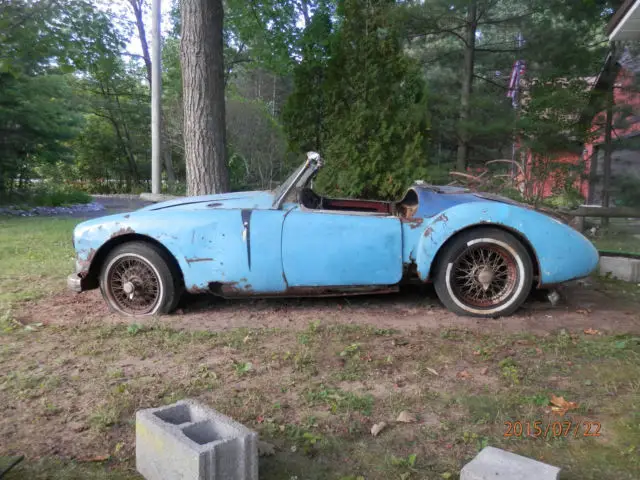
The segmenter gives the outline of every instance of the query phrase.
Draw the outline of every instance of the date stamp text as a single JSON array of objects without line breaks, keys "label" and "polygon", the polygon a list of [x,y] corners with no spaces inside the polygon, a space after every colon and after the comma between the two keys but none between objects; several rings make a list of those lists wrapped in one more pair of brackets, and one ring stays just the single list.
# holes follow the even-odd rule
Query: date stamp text
[{"label": "date stamp text", "polygon": [[571,437],[575,438],[584,437],[600,437],[601,426],[600,422],[585,421],[583,422],[561,421],[550,422],[536,421],[507,421],[504,422],[505,428],[504,437],[513,437],[518,438],[527,437],[551,439],[549,438]]}]

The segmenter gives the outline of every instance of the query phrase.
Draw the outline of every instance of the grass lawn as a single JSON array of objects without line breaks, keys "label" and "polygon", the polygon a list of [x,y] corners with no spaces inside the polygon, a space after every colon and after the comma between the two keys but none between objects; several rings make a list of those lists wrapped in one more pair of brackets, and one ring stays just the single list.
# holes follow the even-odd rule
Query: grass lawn
[{"label": "grass lawn", "polygon": [[66,275],[72,272],[74,261],[71,237],[74,226],[82,220],[75,219],[41,218],[36,217],[18,218],[0,216],[0,312],[5,311],[19,301],[32,300],[64,288]]},{"label": "grass lawn", "polygon": [[[260,458],[261,480],[457,479],[461,467],[486,445],[498,446],[563,468],[563,480],[614,478],[635,480],[640,467],[640,337],[631,335],[607,335],[559,330],[547,335],[509,334],[499,331],[475,332],[452,328],[406,332],[330,322],[321,317],[302,330],[241,328],[223,332],[172,330],[160,321],[149,325],[81,323],[26,329],[7,321],[0,337],[0,404],[5,410],[0,421],[0,455],[25,454],[27,460],[5,478],[122,479],[137,478],[135,471],[134,414],[137,409],[171,403],[182,398],[196,398],[244,423],[276,447],[276,455]],[[21,301],[57,291],[71,267],[70,231],[76,220],[0,219],[0,289],[4,304],[18,310]],[[551,411],[549,400],[553,394],[576,404],[561,417]],[[416,415],[416,423],[395,422],[402,410]],[[389,425],[375,438],[370,434],[372,425],[384,421]]]},{"label": "grass lawn", "polygon": [[635,237],[640,234],[621,233],[615,232],[606,232],[600,237],[592,240],[593,242],[600,251],[629,253],[636,254],[640,254],[640,238]]}]

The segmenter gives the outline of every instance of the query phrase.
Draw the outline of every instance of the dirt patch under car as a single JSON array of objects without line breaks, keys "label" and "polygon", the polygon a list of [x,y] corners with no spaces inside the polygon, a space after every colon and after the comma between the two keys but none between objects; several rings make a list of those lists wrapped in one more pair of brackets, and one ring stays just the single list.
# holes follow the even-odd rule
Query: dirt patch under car
[{"label": "dirt patch under car", "polygon": [[152,319],[122,317],[109,311],[98,290],[79,294],[67,292],[25,306],[15,317],[22,323],[39,323],[56,325],[137,323],[146,324],[159,321],[168,327],[177,329],[218,331],[241,327],[254,328],[280,328],[303,329],[311,322],[369,325],[406,331],[417,329],[465,328],[478,332],[502,331],[511,333],[526,332],[541,334],[564,328],[570,330],[594,328],[607,332],[640,332],[640,290],[638,286],[595,279],[588,279],[561,286],[561,301],[554,307],[542,293],[532,295],[521,310],[511,317],[488,320],[457,316],[443,308],[430,286],[407,286],[398,293],[385,295],[324,298],[228,300],[208,295],[186,296],[175,313]]}]

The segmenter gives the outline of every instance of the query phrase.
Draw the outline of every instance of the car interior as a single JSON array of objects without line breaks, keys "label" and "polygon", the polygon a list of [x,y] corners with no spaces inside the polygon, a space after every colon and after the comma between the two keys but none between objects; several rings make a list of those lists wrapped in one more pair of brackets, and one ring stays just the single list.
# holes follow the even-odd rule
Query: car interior
[{"label": "car interior", "polygon": [[311,210],[324,210],[335,211],[356,212],[391,215],[396,215],[402,218],[412,218],[418,207],[419,201],[417,193],[411,188],[400,202],[389,202],[370,200],[346,199],[334,199],[320,196],[310,188],[306,187],[299,190],[298,199],[299,203],[305,208]]}]

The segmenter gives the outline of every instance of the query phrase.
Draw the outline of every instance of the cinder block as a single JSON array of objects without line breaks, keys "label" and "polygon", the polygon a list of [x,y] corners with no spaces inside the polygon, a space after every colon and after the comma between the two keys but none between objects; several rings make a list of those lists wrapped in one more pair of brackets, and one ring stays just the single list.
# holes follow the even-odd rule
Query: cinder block
[{"label": "cinder block", "polygon": [[613,277],[627,282],[640,283],[640,260],[631,258],[619,257],[601,256],[599,264],[599,272],[602,276],[609,274]]},{"label": "cinder block", "polygon": [[168,406],[137,411],[136,416],[136,468],[148,480],[258,480],[258,464],[257,433],[212,409],[191,400],[184,400]]},{"label": "cinder block", "polygon": [[476,457],[461,470],[460,480],[558,480],[560,469],[556,467],[521,456],[493,447],[485,447]]}]

